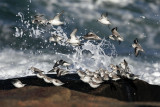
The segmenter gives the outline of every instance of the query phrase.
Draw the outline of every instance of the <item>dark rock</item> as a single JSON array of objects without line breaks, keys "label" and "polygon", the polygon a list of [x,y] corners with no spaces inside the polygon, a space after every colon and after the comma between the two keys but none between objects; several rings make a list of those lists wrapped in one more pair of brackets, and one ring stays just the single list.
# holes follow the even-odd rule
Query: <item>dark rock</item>
[{"label": "dark rock", "polygon": [[[28,85],[25,88],[17,89],[11,84],[12,79],[2,80],[0,80],[0,99],[2,99],[0,102],[1,106],[5,105],[5,107],[10,107],[9,104],[12,104],[12,107],[17,106],[34,106],[32,107],[39,106],[47,105],[49,104],[53,106],[62,106],[62,104],[66,104],[66,106],[98,106],[102,106],[106,105],[114,107],[115,106],[127,106],[131,107],[148,106],[160,106],[160,103],[152,103],[155,102],[159,102],[160,100],[160,94],[159,89],[160,91],[160,86],[155,85],[151,85],[141,80],[135,80],[123,79],[116,82],[111,81],[105,82],[99,87],[96,89],[91,88],[89,85],[80,81],[78,75],[74,74],[70,74],[72,75],[68,75],[61,77],[59,77],[59,79],[66,84],[61,87],[56,87],[52,84],[48,84],[43,81],[43,79],[40,79],[34,76],[28,77],[19,78],[22,82],[23,83]],[[58,78],[55,76],[57,75],[47,75],[54,78]],[[126,103],[128,102],[135,102],[133,103]],[[110,99],[114,98],[119,100]],[[42,105],[41,102],[45,102]],[[126,102],[121,102],[123,101],[128,101]],[[150,103],[147,102],[150,101]],[[117,101],[120,100],[122,101]]]}]

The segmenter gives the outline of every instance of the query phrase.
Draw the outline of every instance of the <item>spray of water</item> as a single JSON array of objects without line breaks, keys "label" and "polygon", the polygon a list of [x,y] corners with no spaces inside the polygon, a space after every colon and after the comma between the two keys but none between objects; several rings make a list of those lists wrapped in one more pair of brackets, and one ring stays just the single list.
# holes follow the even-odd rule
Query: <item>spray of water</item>
[{"label": "spray of water", "polygon": [[[62,27],[56,27],[45,25],[47,26],[41,25],[35,25],[30,22],[32,22],[32,18],[28,19],[30,20],[25,19],[25,15],[24,17],[23,13],[19,12],[17,16],[21,17],[20,18],[19,23],[21,23],[20,27],[15,27],[15,32],[14,36],[18,38],[22,38],[27,35],[23,29],[23,28],[27,28],[25,30],[29,31],[29,32],[28,36],[34,39],[35,38],[39,38],[43,40],[44,38],[44,42],[46,42],[50,45],[44,46],[40,46],[44,48],[41,50],[37,50],[36,56],[32,53],[34,55],[29,55],[32,57],[39,57],[39,55],[41,55],[45,56],[43,53],[43,49],[50,51],[54,51],[54,53],[56,53],[51,56],[50,54],[46,55],[47,58],[50,58],[48,59],[49,63],[51,60],[52,64],[48,63],[45,64],[48,64],[49,66],[53,66],[53,64],[58,60],[63,59],[73,64],[72,65],[70,68],[70,71],[76,71],[77,69],[81,69],[83,70],[88,69],[92,71],[94,71],[100,68],[104,68],[106,69],[111,62],[111,59],[113,55],[117,55],[116,52],[114,45],[112,44],[104,38],[102,41],[87,41],[82,39],[80,40],[84,43],[83,44],[82,46],[71,46],[70,44],[66,44],[66,40],[71,37],[64,32],[64,31]],[[64,38],[61,42],[58,43],[58,48],[53,47],[55,48],[52,49],[48,47],[53,44],[51,42],[50,44],[47,37],[51,36],[52,34],[56,34]],[[25,70],[31,66],[34,66],[35,66],[42,69],[46,71],[50,69],[52,67],[46,68],[42,67],[41,65],[37,66],[37,64],[35,64],[35,61],[28,59],[27,63],[28,62],[30,62],[34,65],[27,64],[30,65],[30,66],[24,66]],[[71,52],[66,53],[62,51],[60,52],[58,52],[62,47],[69,50]],[[19,76],[27,76],[28,74],[30,75],[31,73],[26,74],[22,73],[23,74]],[[83,35],[82,34],[82,36],[78,36],[79,40]],[[110,51],[106,52],[104,51],[105,49]],[[41,62],[37,62],[36,60],[36,63],[42,63]],[[53,45],[55,46],[57,43]]]}]

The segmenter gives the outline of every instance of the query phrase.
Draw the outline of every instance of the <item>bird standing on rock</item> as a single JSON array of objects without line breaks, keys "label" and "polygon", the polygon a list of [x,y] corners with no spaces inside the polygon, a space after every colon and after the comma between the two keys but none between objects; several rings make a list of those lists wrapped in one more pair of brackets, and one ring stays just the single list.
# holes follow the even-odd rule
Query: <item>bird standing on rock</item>
[{"label": "bird standing on rock", "polygon": [[12,83],[16,88],[21,88],[25,86],[27,84],[23,84],[20,80],[16,79],[14,79],[13,78]]}]

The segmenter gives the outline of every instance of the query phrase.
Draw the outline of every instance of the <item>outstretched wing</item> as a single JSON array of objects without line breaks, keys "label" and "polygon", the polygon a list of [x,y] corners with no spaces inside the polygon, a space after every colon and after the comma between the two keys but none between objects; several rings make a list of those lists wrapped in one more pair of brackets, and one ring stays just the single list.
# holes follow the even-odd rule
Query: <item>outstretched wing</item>
[{"label": "outstretched wing", "polygon": [[34,18],[44,17],[44,15],[42,14],[40,15],[35,15]]},{"label": "outstretched wing", "polygon": [[125,67],[129,66],[128,65],[127,61],[124,59],[124,60]]},{"label": "outstretched wing", "polygon": [[116,36],[114,37],[119,37],[120,35],[117,31],[117,27],[114,28],[110,31],[112,31],[112,35]]},{"label": "outstretched wing", "polygon": [[71,38],[76,38],[75,35],[77,31],[77,29],[74,29],[70,35]]},{"label": "outstretched wing", "polygon": [[59,21],[60,20],[60,16],[63,15],[61,14],[65,12],[63,11],[59,13],[52,19],[55,20]]},{"label": "outstretched wing", "polygon": [[139,51],[137,47],[135,49],[135,56],[137,57],[139,53]]},{"label": "outstretched wing", "polygon": [[103,18],[106,18],[108,15],[107,11],[106,13],[101,14],[102,19]]}]

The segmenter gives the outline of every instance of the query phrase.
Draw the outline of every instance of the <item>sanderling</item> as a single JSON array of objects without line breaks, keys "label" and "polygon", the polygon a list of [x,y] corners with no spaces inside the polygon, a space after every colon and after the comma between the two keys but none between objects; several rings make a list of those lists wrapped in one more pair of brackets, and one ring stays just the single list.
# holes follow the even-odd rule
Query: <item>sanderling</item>
[{"label": "sanderling", "polygon": [[124,58],[124,61],[119,64],[122,68],[122,69],[126,69],[128,66],[128,64]]},{"label": "sanderling", "polygon": [[144,52],[144,51],[140,44],[139,43],[137,37],[134,41],[134,45],[133,43],[132,46],[135,50],[135,56],[137,57],[139,53],[139,51]]},{"label": "sanderling", "polygon": [[47,76],[43,77],[43,80],[47,83],[52,83],[52,78],[51,78]]},{"label": "sanderling", "polygon": [[123,70],[123,71],[127,72],[131,72],[128,65],[127,61],[124,59],[124,61],[119,64],[120,66]]},{"label": "sanderling", "polygon": [[120,75],[121,70],[118,65],[116,65],[110,64],[109,66],[113,71],[111,72],[117,73],[115,74]]},{"label": "sanderling", "polygon": [[49,24],[57,26],[62,25],[65,23],[61,21],[60,22],[60,17],[64,11],[62,11],[62,12],[57,14],[53,19],[48,21]]},{"label": "sanderling", "polygon": [[123,41],[124,41],[123,37],[117,32],[117,27],[113,28],[111,31],[112,33],[113,34],[109,36],[109,39],[113,40],[117,40],[119,43],[119,44]]},{"label": "sanderling", "polygon": [[95,73],[91,71],[87,69],[86,68],[85,73],[89,76],[93,76],[94,74]]},{"label": "sanderling", "polygon": [[87,75],[85,75],[85,76],[80,78],[83,82],[88,83],[91,79],[91,77]]},{"label": "sanderling", "polygon": [[84,39],[91,40],[103,40],[101,38],[94,33],[92,32],[90,32],[83,36]]},{"label": "sanderling", "polygon": [[109,74],[109,71],[106,69],[104,70],[105,74]]},{"label": "sanderling", "polygon": [[80,70],[77,70],[77,74],[81,77],[87,76],[86,75],[86,73]]},{"label": "sanderling", "polygon": [[107,17],[109,15],[107,13],[103,13],[102,15],[101,13],[101,17],[96,21],[98,21],[103,24],[108,25],[108,28],[110,24],[111,26],[111,23]]},{"label": "sanderling", "polygon": [[57,72],[57,70],[61,69],[58,67],[53,67],[53,69],[49,70],[48,73],[51,72]]},{"label": "sanderling", "polygon": [[79,45],[78,46],[80,45],[80,41],[75,35],[77,31],[77,29],[74,29],[70,35],[71,38],[66,41],[66,42],[71,44],[71,45],[75,46]]},{"label": "sanderling", "polygon": [[32,68],[27,69],[32,71],[36,74],[37,73],[45,72],[35,67],[30,67]]},{"label": "sanderling", "polygon": [[13,78],[12,83],[16,88],[21,88],[25,86],[27,84],[23,84],[20,80],[16,79],[14,79]]},{"label": "sanderling", "polygon": [[105,81],[111,80],[110,79],[110,78],[108,74],[104,74],[103,78],[101,78]]},{"label": "sanderling", "polygon": [[48,20],[44,19],[44,15],[35,15],[33,20],[32,21],[33,24],[44,24],[44,25],[48,22],[46,21]]},{"label": "sanderling", "polygon": [[44,78],[46,75],[41,72],[37,73],[36,72],[36,76],[39,78]]},{"label": "sanderling", "polygon": [[52,83],[56,86],[60,86],[64,84],[64,83],[57,79],[52,79]]},{"label": "sanderling", "polygon": [[131,73],[127,73],[126,75],[128,79],[130,79],[134,80],[139,78],[139,75],[135,75]]},{"label": "sanderling", "polygon": [[110,80],[116,81],[122,79],[118,76],[117,75],[117,74],[113,72],[112,72],[108,74],[110,75],[108,76],[112,79]]},{"label": "sanderling", "polygon": [[52,37],[49,38],[49,41],[52,42],[58,42],[62,40],[63,38],[61,36],[57,35],[54,35],[53,33]]},{"label": "sanderling", "polygon": [[101,78],[102,77],[103,78],[105,74],[105,71],[103,70],[99,70]]},{"label": "sanderling", "polygon": [[89,81],[88,83],[92,88],[96,88],[100,86],[100,84],[93,81]]},{"label": "sanderling", "polygon": [[46,75],[41,72],[45,72],[37,68],[33,67],[32,67],[28,70],[31,70],[35,73],[38,78],[42,78]]},{"label": "sanderling", "polygon": [[116,70],[117,68],[115,65],[111,64],[109,66],[112,70]]},{"label": "sanderling", "polygon": [[53,68],[60,66],[62,66],[67,67],[67,69],[69,69],[68,66],[69,67],[71,64],[61,59],[62,60],[58,60],[54,65]]},{"label": "sanderling", "polygon": [[97,83],[102,83],[103,81],[101,77],[97,74],[94,74],[94,77],[90,78],[93,79],[91,80]]},{"label": "sanderling", "polygon": [[57,77],[67,75],[65,74],[70,74],[68,73],[70,72],[63,69],[57,69],[56,73],[57,71]]}]

